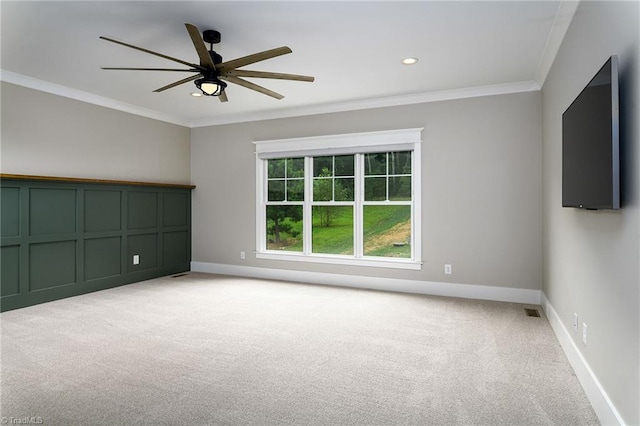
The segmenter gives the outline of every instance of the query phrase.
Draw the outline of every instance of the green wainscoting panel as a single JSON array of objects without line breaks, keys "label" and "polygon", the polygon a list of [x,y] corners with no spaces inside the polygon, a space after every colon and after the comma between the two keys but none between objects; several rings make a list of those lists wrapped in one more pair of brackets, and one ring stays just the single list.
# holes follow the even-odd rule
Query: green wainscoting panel
[{"label": "green wainscoting panel", "polygon": [[76,240],[72,241],[61,241],[45,243],[31,244],[29,248],[29,291],[35,291],[65,285],[74,284],[76,281]]},{"label": "green wainscoting panel", "polygon": [[[191,258],[191,192],[193,186],[114,181],[92,181],[87,179],[49,178],[36,176],[2,175],[0,179],[1,210],[0,259],[1,274],[0,289],[0,310],[5,311],[149,279],[189,271]],[[133,265],[133,255],[139,255],[139,264]]]},{"label": "green wainscoting panel", "polygon": [[84,244],[84,280],[87,281],[104,278],[119,276],[122,273],[121,266],[122,261],[121,256],[121,249],[122,239],[120,236],[112,237],[85,239]]},{"label": "green wainscoting panel", "polygon": [[178,231],[174,232],[168,232],[163,234],[163,260],[166,265],[182,264],[189,261],[187,257],[189,251],[188,246],[190,243],[188,231]]},{"label": "green wainscoting panel", "polygon": [[11,296],[19,293],[20,287],[20,246],[5,246],[1,248],[0,255],[0,281],[0,296]]},{"label": "green wainscoting panel", "polygon": [[187,226],[189,222],[190,202],[190,196],[186,193],[165,193],[163,199],[163,226],[167,227],[180,226]]},{"label": "green wainscoting panel", "polygon": [[[158,233],[153,234],[133,235],[128,237],[128,247],[127,251],[129,264],[128,269],[129,272],[133,272],[151,268],[155,268],[158,264]],[[133,256],[135,255],[139,256],[139,264],[135,265],[133,263]]]},{"label": "green wainscoting panel", "polygon": [[39,235],[72,233],[76,232],[76,194],[77,190],[73,189],[45,188],[32,188],[30,191],[29,223],[30,235]]},{"label": "green wainscoting panel", "polygon": [[121,191],[111,190],[85,190],[84,195],[84,232],[116,231],[121,229],[121,213],[122,207],[121,198],[122,194]]},{"label": "green wainscoting panel", "polygon": [[0,190],[0,200],[1,212],[0,210],[1,226],[0,235],[3,237],[11,237],[20,235],[20,206],[19,202],[20,198],[20,187],[2,187]]},{"label": "green wainscoting panel", "polygon": [[128,221],[128,229],[133,230],[156,228],[158,223],[158,192],[144,192],[130,191],[128,194],[128,213],[127,217]]}]

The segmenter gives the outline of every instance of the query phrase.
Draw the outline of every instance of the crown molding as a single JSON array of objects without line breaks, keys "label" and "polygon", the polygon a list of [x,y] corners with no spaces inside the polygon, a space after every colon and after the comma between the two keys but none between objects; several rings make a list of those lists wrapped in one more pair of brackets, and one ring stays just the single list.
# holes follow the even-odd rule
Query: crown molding
[{"label": "crown molding", "polygon": [[181,118],[168,114],[122,102],[109,98],[45,81],[1,69],[0,72],[0,81],[6,82],[28,88],[84,102],[140,116],[187,127],[189,127],[189,121]]},{"label": "crown molding", "polygon": [[534,81],[518,82],[429,92],[378,98],[358,100],[293,108],[234,115],[191,121],[189,127],[194,128],[218,125],[292,117],[369,109],[387,107],[469,98],[516,93],[540,90],[540,85]]},{"label": "crown molding", "polygon": [[0,70],[0,80],[32,89],[65,97],[157,120],[192,128],[204,127],[218,125],[303,116],[369,109],[469,98],[534,91],[540,90],[540,86],[535,80],[528,81],[437,91],[395,96],[332,103],[291,108],[231,115],[207,119],[189,121],[182,118],[118,101],[83,91],[52,83],[4,70]]},{"label": "crown molding", "polygon": [[563,41],[569,26],[573,19],[580,0],[562,0],[559,5],[555,16],[554,21],[537,68],[534,79],[541,88],[542,88]]}]

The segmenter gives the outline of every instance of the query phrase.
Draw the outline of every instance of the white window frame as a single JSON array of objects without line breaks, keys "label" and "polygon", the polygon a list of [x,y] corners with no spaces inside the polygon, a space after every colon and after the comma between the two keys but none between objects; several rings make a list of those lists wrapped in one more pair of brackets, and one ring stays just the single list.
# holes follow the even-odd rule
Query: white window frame
[{"label": "white window frame", "polygon": [[[413,128],[396,130],[286,139],[254,141],[256,158],[256,258],[262,259],[381,267],[420,270],[422,266],[421,239],[421,132],[424,128]],[[283,252],[266,249],[266,218],[267,174],[266,159],[305,157],[305,200],[303,209],[310,210],[304,212],[303,229],[310,229],[312,190],[311,157],[338,155],[389,152],[395,151],[412,151],[412,200],[405,203],[412,206],[411,219],[411,244],[412,254],[411,258],[400,258],[369,256],[364,256],[362,252],[362,214],[354,214],[354,255],[338,255],[314,253],[309,253],[311,233],[306,230],[303,234],[305,252]],[[359,185],[361,197],[354,202],[346,202],[358,209],[365,205],[378,204],[383,205],[387,202],[364,202],[364,180],[361,174],[364,155],[356,155],[355,174],[355,185]],[[331,205],[343,205],[339,202],[330,202]]]}]

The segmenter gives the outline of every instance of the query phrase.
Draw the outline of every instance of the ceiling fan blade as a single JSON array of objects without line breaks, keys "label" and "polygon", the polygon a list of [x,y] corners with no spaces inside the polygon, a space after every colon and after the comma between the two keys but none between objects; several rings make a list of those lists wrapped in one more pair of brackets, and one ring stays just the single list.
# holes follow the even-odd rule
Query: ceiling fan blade
[{"label": "ceiling fan blade", "polygon": [[196,26],[188,23],[185,23],[188,32],[195,48],[200,59],[200,65],[209,69],[215,69],[215,65],[203,40],[199,30]]},{"label": "ceiling fan blade", "polygon": [[261,52],[260,52],[243,57],[228,61],[222,63],[217,65],[216,69],[223,71],[227,71],[231,70],[247,65],[282,55],[292,53],[292,50],[286,46],[276,48]]},{"label": "ceiling fan blade", "polygon": [[227,96],[226,91],[223,91],[218,97],[221,103],[222,102],[228,102],[228,100]]},{"label": "ceiling fan blade", "polygon": [[103,67],[100,69],[107,70],[129,70],[152,71],[165,71],[188,72],[200,72],[200,70],[198,69],[181,69],[159,68],[131,68],[109,67]]},{"label": "ceiling fan blade", "polygon": [[231,70],[223,73],[222,72],[223,76],[249,77],[262,78],[278,79],[291,80],[313,82],[315,77],[301,75],[278,73],[258,71],[242,70]]},{"label": "ceiling fan blade", "polygon": [[159,53],[143,48],[109,38],[108,37],[100,36],[99,38],[107,41],[127,47],[147,53],[166,59],[183,64],[184,65],[199,69],[204,71],[204,67],[175,58]]},{"label": "ceiling fan blade", "polygon": [[197,75],[191,76],[162,87],[153,91],[154,92],[161,92],[179,85],[198,79],[198,78],[202,75],[198,74]]},{"label": "ceiling fan blade", "polygon": [[242,79],[238,77],[230,76],[221,77],[221,79],[226,80],[230,82],[264,94],[275,98],[279,100],[283,98],[284,96],[276,92],[270,90],[251,82]]}]

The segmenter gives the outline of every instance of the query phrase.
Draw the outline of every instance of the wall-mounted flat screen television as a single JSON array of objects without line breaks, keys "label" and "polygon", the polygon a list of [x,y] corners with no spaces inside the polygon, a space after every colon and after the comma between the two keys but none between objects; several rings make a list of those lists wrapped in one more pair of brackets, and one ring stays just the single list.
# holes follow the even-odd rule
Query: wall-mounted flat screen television
[{"label": "wall-mounted flat screen television", "polygon": [[603,66],[562,115],[562,206],[586,209],[620,209],[619,112],[618,60],[615,55],[610,57]]}]

